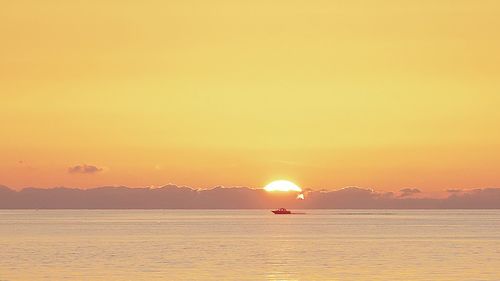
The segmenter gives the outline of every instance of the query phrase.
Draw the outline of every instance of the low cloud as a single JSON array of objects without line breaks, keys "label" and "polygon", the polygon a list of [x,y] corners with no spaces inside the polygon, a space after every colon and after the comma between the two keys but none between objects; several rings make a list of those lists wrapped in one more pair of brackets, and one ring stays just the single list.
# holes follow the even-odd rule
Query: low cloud
[{"label": "low cloud", "polygon": [[369,188],[355,187],[349,187],[337,190],[316,191],[310,190],[303,192],[305,200],[297,200],[297,193],[293,192],[284,193],[267,192],[262,189],[255,189],[244,187],[217,187],[210,189],[195,189],[188,187],[172,185],[168,185],[161,187],[149,188],[103,187],[89,189],[61,188],[42,189],[38,188],[28,188],[18,191],[12,190],[4,186],[0,186],[0,209],[16,208],[27,209],[175,209],[269,209],[283,207],[291,209],[500,209],[500,188],[490,188],[466,190],[450,193],[444,198],[430,198],[409,195],[422,193],[414,188],[402,193],[411,194],[403,197],[389,192],[378,192]]},{"label": "low cloud", "polygon": [[409,197],[414,195],[417,194],[421,193],[421,191],[419,189],[415,188],[405,188],[400,190],[400,194],[399,197]]},{"label": "low cloud", "polygon": [[103,169],[96,166],[83,164],[84,165],[79,165],[71,167],[68,168],[68,173],[73,174],[94,174],[103,171]]}]

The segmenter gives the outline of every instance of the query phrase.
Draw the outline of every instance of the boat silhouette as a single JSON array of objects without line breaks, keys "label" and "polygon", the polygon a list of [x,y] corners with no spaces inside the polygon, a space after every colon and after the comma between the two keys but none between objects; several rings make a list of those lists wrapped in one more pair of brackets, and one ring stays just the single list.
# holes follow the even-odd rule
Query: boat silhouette
[{"label": "boat silhouette", "polygon": [[284,208],[279,208],[281,209],[273,210],[271,211],[275,214],[291,214],[291,211],[288,210]]}]

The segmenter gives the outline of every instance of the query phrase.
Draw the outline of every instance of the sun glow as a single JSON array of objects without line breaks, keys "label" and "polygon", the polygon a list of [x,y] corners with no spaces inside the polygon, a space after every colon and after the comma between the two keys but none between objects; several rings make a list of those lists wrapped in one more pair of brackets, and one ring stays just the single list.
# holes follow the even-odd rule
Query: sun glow
[{"label": "sun glow", "polygon": [[270,183],[264,187],[265,190],[269,192],[276,191],[286,192],[291,191],[301,192],[302,190],[301,188],[292,182],[285,180],[278,180]]}]

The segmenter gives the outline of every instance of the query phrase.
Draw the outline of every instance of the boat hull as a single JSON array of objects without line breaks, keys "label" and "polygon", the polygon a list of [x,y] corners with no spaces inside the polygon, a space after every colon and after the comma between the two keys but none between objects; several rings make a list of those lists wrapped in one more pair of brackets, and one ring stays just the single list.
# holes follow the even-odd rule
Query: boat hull
[{"label": "boat hull", "polygon": [[291,214],[291,211],[287,211],[273,210],[272,212],[275,214]]}]

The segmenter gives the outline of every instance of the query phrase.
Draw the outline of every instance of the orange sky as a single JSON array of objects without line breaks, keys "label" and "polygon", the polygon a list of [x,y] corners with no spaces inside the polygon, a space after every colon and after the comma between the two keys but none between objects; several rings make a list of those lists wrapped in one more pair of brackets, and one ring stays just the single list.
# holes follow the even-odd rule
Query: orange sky
[{"label": "orange sky", "polygon": [[[303,187],[335,189],[351,185],[370,187],[380,190],[397,190],[404,187],[417,187],[427,192],[453,188],[500,186],[500,109],[500,36],[500,1],[400,1],[135,1],[20,1],[3,2],[0,17],[0,183],[16,188],[30,186],[45,187],[56,186],[89,187],[107,185],[147,186],[171,183],[200,187],[231,185],[259,187],[277,178],[291,179]],[[94,173],[68,173],[68,168],[85,164],[103,169]]]}]

